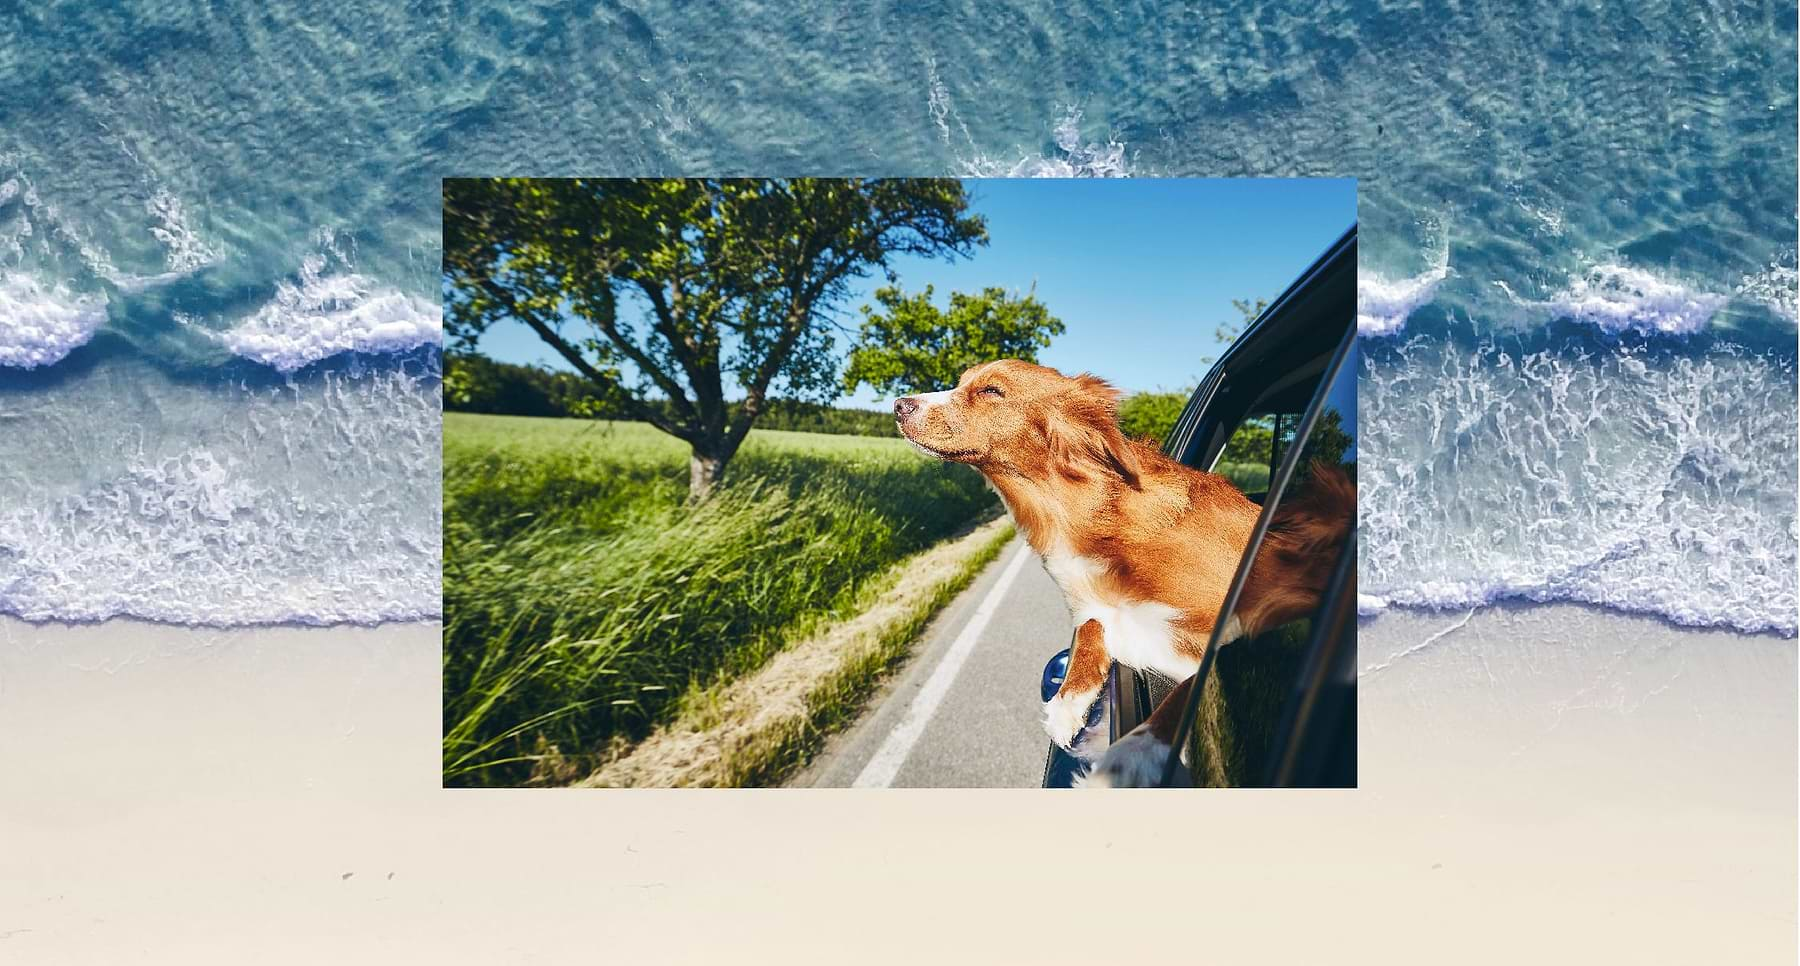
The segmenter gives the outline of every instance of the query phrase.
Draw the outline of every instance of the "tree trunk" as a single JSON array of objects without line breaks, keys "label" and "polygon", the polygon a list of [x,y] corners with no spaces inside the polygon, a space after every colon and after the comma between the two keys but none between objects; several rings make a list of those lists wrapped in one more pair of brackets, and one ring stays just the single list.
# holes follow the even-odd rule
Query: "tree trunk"
[{"label": "tree trunk", "polygon": [[695,444],[690,459],[690,485],[687,501],[691,504],[698,503],[708,498],[723,475],[726,464],[726,458],[715,451]]}]

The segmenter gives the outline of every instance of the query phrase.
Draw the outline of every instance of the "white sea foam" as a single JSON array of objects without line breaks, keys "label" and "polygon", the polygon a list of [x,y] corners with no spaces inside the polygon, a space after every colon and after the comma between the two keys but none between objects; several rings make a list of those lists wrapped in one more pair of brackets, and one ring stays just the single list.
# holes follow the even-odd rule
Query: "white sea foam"
[{"label": "white sea foam", "polygon": [[1392,335],[1401,331],[1412,313],[1432,300],[1438,287],[1449,275],[1449,268],[1447,262],[1418,275],[1396,281],[1373,272],[1358,273],[1357,322],[1358,334],[1365,337]]},{"label": "white sea foam", "polygon": [[1735,291],[1737,296],[1763,305],[1790,322],[1800,322],[1800,274],[1796,267],[1796,249],[1788,249],[1761,269],[1744,275]]},{"label": "white sea foam", "polygon": [[1372,616],[1385,611],[1388,607],[1388,602],[1384,599],[1377,596],[1359,593],[1357,597],[1357,608],[1359,616]]},{"label": "white sea foam", "polygon": [[[1082,111],[1071,106],[1053,127],[1052,136],[1059,153],[1047,157],[1033,153],[1024,153],[1013,159],[994,159],[979,154],[960,162],[964,175],[972,177],[1045,178],[1120,178],[1133,176],[1132,163],[1124,143],[1110,137],[1100,142],[1084,142],[1081,131]],[[939,108],[933,106],[934,120],[939,116]],[[947,99],[941,102],[948,111]],[[934,102],[940,96],[933,93]]]},{"label": "white sea foam", "polygon": [[1379,337],[1400,333],[1412,313],[1433,301],[1440,285],[1451,275],[1448,235],[1440,221],[1427,218],[1420,226],[1427,240],[1428,266],[1424,271],[1408,277],[1396,278],[1371,270],[1358,270],[1357,329],[1361,337]]},{"label": "white sea foam", "polygon": [[187,274],[218,261],[221,257],[220,251],[200,238],[189,224],[189,217],[181,200],[165,187],[157,190],[146,204],[146,210],[156,221],[149,231],[166,249],[169,272],[177,274]]},{"label": "white sea foam", "polygon": [[52,365],[88,341],[107,319],[107,302],[104,296],[72,293],[63,285],[47,285],[27,275],[15,273],[0,273],[0,366],[29,368]]},{"label": "white sea foam", "polygon": [[354,273],[326,274],[324,259],[316,256],[306,259],[298,281],[281,283],[273,300],[218,337],[232,352],[288,373],[342,352],[383,353],[442,343],[442,315],[440,307],[423,299],[382,287],[366,277]]},{"label": "white sea foam", "polygon": [[[32,453],[30,469],[0,458],[0,611],[30,620],[99,620],[119,616],[186,624],[338,623],[436,619],[441,612],[440,416],[438,384],[431,378],[382,367],[354,375],[328,371],[281,385],[204,385],[170,380],[139,359],[107,359],[103,377],[73,380],[9,403],[20,411],[0,437],[0,452]],[[129,404],[132,420],[117,415]]]},{"label": "white sea foam", "polygon": [[1359,590],[1382,605],[1462,609],[1505,599],[1584,602],[1619,610],[1658,614],[1675,623],[1795,635],[1800,578],[1800,534],[1793,498],[1800,453],[1793,414],[1797,404],[1793,360],[1726,346],[1690,350],[1684,343],[1614,344],[1591,340],[1523,347],[1515,336],[1469,348],[1420,336],[1367,346],[1359,386]]},{"label": "white sea foam", "polygon": [[1570,280],[1566,287],[1545,301],[1532,304],[1554,316],[1593,324],[1608,332],[1636,331],[1653,334],[1686,335],[1702,330],[1730,298],[1665,279],[1640,268],[1605,262]]}]

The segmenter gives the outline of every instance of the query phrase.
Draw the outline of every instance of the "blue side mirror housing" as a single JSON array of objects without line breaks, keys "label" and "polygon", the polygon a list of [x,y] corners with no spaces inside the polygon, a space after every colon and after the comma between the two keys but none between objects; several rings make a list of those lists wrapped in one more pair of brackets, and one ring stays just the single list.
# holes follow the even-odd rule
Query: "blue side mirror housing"
[{"label": "blue side mirror housing", "polygon": [[[1064,648],[1046,662],[1042,675],[1040,691],[1042,701],[1047,702],[1057,694],[1066,676],[1071,654],[1071,648]],[[1100,720],[1102,708],[1100,699],[1096,698],[1088,710],[1086,726],[1091,728]]]},{"label": "blue side mirror housing", "polygon": [[1048,660],[1044,666],[1041,685],[1041,700],[1047,702],[1058,692],[1065,678],[1072,650],[1066,647]]}]

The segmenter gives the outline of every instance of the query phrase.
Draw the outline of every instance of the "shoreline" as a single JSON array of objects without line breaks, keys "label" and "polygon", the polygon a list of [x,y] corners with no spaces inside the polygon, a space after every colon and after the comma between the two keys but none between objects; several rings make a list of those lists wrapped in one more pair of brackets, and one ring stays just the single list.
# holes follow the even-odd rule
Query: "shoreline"
[{"label": "shoreline", "polygon": [[1376,595],[1359,594],[1357,618],[1359,629],[1372,620],[1388,614],[1409,614],[1424,617],[1451,617],[1494,610],[1511,611],[1527,611],[1539,608],[1571,608],[1595,615],[1647,620],[1672,630],[1723,633],[1731,636],[1800,642],[1800,624],[1792,631],[1771,626],[1752,630],[1733,625],[1688,623],[1652,609],[1625,609],[1586,601],[1557,599],[1539,600],[1524,596],[1502,596],[1476,604],[1426,604],[1394,603]]}]

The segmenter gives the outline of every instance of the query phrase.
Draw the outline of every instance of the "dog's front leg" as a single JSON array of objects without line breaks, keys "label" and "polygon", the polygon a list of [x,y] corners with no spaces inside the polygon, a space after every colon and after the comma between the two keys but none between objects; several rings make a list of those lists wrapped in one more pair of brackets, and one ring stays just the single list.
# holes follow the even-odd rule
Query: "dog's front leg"
[{"label": "dog's front leg", "polygon": [[1103,627],[1098,620],[1089,619],[1077,629],[1065,677],[1057,694],[1045,705],[1044,726],[1052,741],[1064,749],[1072,750],[1076,739],[1085,725],[1089,711],[1105,683],[1111,662],[1105,644]]},{"label": "dog's front leg", "polygon": [[[1152,787],[1159,784],[1173,750],[1171,746],[1194,679],[1190,677],[1170,691],[1148,719],[1108,748],[1102,760],[1082,781],[1082,787],[1092,788],[1115,787]],[[1176,768],[1174,779],[1177,786],[1188,786],[1193,782],[1184,759]]]}]

